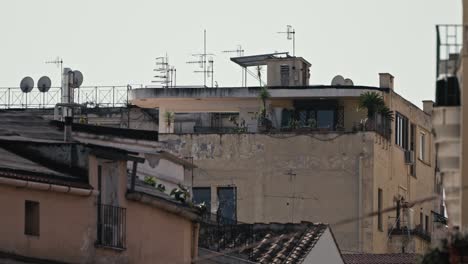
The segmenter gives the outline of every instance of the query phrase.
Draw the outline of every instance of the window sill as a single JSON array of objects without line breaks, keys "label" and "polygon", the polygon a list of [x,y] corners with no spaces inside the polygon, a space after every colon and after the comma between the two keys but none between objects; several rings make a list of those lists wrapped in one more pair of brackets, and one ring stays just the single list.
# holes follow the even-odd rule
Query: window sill
[{"label": "window sill", "polygon": [[419,161],[423,164],[430,167],[432,165],[430,163],[423,160],[418,157],[418,161]]},{"label": "window sill", "polygon": [[126,250],[126,248],[115,247],[109,246],[98,244],[96,242],[95,247],[98,248],[109,249],[114,250],[120,252],[122,252]]}]

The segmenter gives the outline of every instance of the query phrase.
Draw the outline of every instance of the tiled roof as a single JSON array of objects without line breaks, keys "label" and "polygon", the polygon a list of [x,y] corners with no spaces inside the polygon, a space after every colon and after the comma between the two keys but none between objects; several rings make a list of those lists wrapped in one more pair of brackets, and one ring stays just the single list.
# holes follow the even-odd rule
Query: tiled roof
[{"label": "tiled roof", "polygon": [[342,256],[346,264],[413,264],[417,263],[419,255],[410,253],[388,254],[368,254],[362,253],[364,254],[343,254]]},{"label": "tiled roof", "polygon": [[[236,248],[240,248],[247,245],[247,249],[242,249],[234,254],[256,263],[291,264],[297,264],[302,263],[305,258],[315,245],[328,226],[324,224],[315,224],[307,222],[297,224],[290,223],[286,224],[273,223],[269,224],[248,224],[236,225],[229,227],[231,234],[234,227],[238,229],[234,235],[217,238],[211,237],[215,232],[202,224],[200,232],[200,246],[213,250],[219,249],[221,243],[225,250]],[[211,240],[211,243],[204,243]]]}]

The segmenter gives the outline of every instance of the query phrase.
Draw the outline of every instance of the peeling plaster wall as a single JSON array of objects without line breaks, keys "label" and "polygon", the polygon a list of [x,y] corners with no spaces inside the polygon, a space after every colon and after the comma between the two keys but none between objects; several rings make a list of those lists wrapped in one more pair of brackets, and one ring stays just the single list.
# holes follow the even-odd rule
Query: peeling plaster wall
[{"label": "peeling plaster wall", "polygon": [[[166,149],[177,155],[194,157],[194,162],[199,168],[194,170],[194,186],[205,187],[212,186],[212,213],[217,210],[216,187],[233,185],[237,187],[237,197],[238,219],[245,222],[294,222],[307,221],[332,223],[345,218],[352,218],[358,216],[358,176],[360,169],[366,177],[363,181],[363,192],[371,197],[370,189],[372,189],[374,133],[361,133],[352,134],[336,134],[332,133],[300,135],[292,134],[210,134],[160,135],[160,141]],[[332,227],[341,249],[358,250],[358,227],[356,223]],[[361,156],[369,157],[362,162],[358,162]],[[362,208],[363,212],[368,212],[370,208]]]}]

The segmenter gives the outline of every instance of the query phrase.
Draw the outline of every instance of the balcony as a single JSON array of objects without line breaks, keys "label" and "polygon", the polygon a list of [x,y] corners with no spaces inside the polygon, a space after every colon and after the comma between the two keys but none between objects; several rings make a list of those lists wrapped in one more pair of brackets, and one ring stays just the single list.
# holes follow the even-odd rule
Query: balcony
[{"label": "balcony", "polygon": [[409,229],[407,227],[403,227],[399,228],[390,229],[387,234],[390,236],[415,236],[420,238],[428,242],[432,241],[431,240],[431,233],[419,227],[413,229]]},{"label": "balcony", "polygon": [[126,249],[126,208],[123,208],[115,206],[102,204],[98,204],[97,207],[98,212],[97,227],[97,235],[96,246],[107,247],[117,249]]}]

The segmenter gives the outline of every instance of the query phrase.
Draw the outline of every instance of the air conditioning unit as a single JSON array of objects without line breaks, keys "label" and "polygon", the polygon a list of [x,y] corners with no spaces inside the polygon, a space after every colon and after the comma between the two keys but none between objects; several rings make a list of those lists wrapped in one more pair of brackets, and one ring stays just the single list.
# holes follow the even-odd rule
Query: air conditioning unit
[{"label": "air conditioning unit", "polygon": [[405,164],[409,164],[410,165],[414,164],[414,151],[412,151],[406,150],[404,153]]}]

